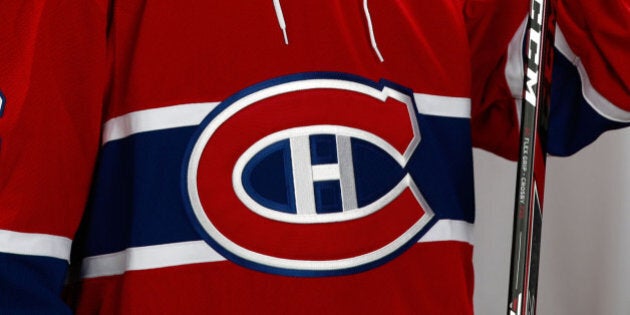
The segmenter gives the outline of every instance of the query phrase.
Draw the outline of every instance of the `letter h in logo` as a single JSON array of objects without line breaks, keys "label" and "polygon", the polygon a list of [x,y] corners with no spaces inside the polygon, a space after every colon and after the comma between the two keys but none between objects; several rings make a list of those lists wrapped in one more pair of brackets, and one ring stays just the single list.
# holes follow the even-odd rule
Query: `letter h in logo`
[{"label": "letter h in logo", "polygon": [[290,143],[291,164],[295,198],[295,205],[297,214],[333,213],[356,209],[358,205],[356,192],[351,142],[351,137],[342,135],[319,134],[317,135],[303,135],[292,137]]}]

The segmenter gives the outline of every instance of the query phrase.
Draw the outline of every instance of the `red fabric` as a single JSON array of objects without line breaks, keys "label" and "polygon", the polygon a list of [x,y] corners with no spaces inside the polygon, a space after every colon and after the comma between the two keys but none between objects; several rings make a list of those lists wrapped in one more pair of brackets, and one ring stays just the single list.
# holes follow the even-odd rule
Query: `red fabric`
[{"label": "red fabric", "polygon": [[5,111],[0,121],[0,137],[2,141],[0,152],[0,203],[2,207],[0,218],[0,228],[23,232],[47,233],[69,237],[73,236],[85,206],[99,141],[103,97],[106,84],[106,20],[101,8],[89,2],[79,4],[65,1],[11,1],[3,4],[0,13],[2,24],[0,52],[0,86],[6,98]]},{"label": "red fabric", "polygon": [[464,12],[467,16],[467,21],[469,40],[471,44],[472,76],[472,100],[473,104],[471,122],[473,146],[482,148],[511,160],[516,160],[518,156],[519,126],[514,98],[506,82],[505,71],[508,45],[518,27],[526,16],[528,11],[528,1],[511,2],[507,1],[468,1]]},{"label": "red fabric", "polygon": [[[0,121],[0,205],[0,229],[51,234],[72,237],[83,214],[99,144],[102,122],[134,111],[186,103],[221,101],[243,88],[282,75],[313,71],[346,72],[375,81],[387,79],[422,93],[472,99],[472,132],[473,144],[514,160],[518,134],[514,102],[504,78],[505,50],[527,9],[526,2],[515,3],[501,0],[437,1],[369,1],[374,33],[385,62],[380,64],[372,48],[361,1],[282,1],[290,45],[285,45],[271,1],[124,1],[49,1],[16,1],[4,3],[0,15],[3,30],[0,34],[0,88],[6,96],[6,111]],[[122,276],[85,280],[79,293],[78,313],[194,313],[221,312],[304,313],[388,313],[471,314],[473,279],[470,244],[440,241],[416,245],[396,259],[376,269],[349,276],[299,279],[276,276],[248,270],[227,262],[183,266],[130,272]],[[597,69],[621,69],[611,73],[622,78],[630,72],[622,61],[612,57]],[[598,44],[615,46],[615,30],[605,35],[591,35]],[[623,101],[627,90],[602,86],[603,91]],[[596,65],[603,54],[586,55],[583,60]],[[594,71],[593,80],[610,74]],[[596,51],[576,45],[576,51]],[[566,32],[578,32],[579,28],[566,27]],[[564,4],[568,16],[573,5]]]},{"label": "red fabric", "polygon": [[115,76],[111,106],[108,111],[108,119],[136,110],[190,102],[222,100],[245,87],[282,75],[313,71],[331,71],[351,73],[376,81],[390,79],[419,93],[467,97],[470,92],[470,67],[465,29],[456,7],[415,1],[370,1],[375,34],[387,63],[381,64],[371,48],[361,1],[350,1],[343,3],[312,1],[282,3],[290,45],[285,45],[271,1],[253,5],[247,1],[194,2],[184,5],[136,1],[126,1],[116,5],[112,37],[115,43],[114,62]]},{"label": "red fabric", "polygon": [[[417,314],[419,309],[428,314],[472,314],[472,291],[473,279],[471,267],[472,251],[470,245],[452,242],[426,243],[411,249],[395,260],[381,267],[364,273],[334,278],[296,278],[276,276],[245,269],[227,262],[191,265],[160,269],[129,272],[122,276],[90,279],[83,282],[77,314],[252,314]],[[453,290],[462,286],[461,280],[465,278],[467,290]]]}]

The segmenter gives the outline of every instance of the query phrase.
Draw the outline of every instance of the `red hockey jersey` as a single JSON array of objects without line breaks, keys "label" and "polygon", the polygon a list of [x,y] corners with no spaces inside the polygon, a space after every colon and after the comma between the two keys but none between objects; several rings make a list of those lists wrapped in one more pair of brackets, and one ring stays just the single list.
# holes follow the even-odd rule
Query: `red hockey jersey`
[{"label": "red hockey jersey", "polygon": [[[517,114],[513,92],[506,77],[508,48],[527,10],[526,3],[516,5],[502,1],[212,1],[23,1],[3,5],[0,87],[2,91],[0,171],[0,308],[11,313],[62,313],[74,308],[78,314],[337,313],[472,314],[472,225],[474,217],[472,142],[511,158],[516,153]],[[69,307],[60,296],[70,261],[69,293]]]}]

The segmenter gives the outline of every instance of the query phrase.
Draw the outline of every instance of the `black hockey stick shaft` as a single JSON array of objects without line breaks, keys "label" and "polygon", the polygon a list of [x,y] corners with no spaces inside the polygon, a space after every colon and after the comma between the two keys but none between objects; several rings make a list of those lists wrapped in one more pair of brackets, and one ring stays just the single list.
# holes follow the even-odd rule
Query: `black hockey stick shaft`
[{"label": "black hockey stick shaft", "polygon": [[517,175],[512,252],[508,309],[508,315],[532,315],[536,313],[538,277],[542,221],[542,209],[544,189],[547,128],[551,91],[551,72],[553,59],[555,22],[551,0],[531,0],[526,36],[526,51],[527,60],[522,107],[520,150],[517,168]]}]

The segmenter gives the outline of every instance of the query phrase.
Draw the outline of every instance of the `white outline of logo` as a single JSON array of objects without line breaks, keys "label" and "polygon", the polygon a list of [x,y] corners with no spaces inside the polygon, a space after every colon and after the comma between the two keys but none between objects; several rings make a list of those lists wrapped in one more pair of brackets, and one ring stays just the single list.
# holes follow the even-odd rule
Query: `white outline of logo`
[{"label": "white outline of logo", "polygon": [[[420,132],[416,121],[413,101],[410,96],[386,86],[381,90],[362,83],[341,79],[303,79],[279,84],[256,91],[241,98],[232,103],[216,115],[203,130],[197,139],[191,151],[186,172],[187,193],[194,216],[205,232],[219,245],[231,253],[247,261],[265,266],[290,270],[313,271],[334,271],[354,268],[375,262],[390,255],[412,240],[425,226],[434,217],[434,213],[408,173],[392,191],[362,211],[358,211],[360,217],[381,209],[401,194],[408,186],[418,203],[425,212],[420,219],[395,240],[376,250],[362,255],[342,259],[326,260],[298,260],[281,258],[262,254],[247,249],[235,243],[220,232],[206,215],[198,193],[196,178],[199,163],[205,147],[216,130],[226,121],[246,107],[273,96],[291,92],[315,89],[334,89],[350,91],[368,95],[383,102],[390,97],[406,104],[409,113],[414,135],[409,145],[401,155],[389,144],[378,145],[393,156],[400,165],[405,165],[420,142]],[[330,126],[352,134],[356,134],[356,129],[338,126]],[[272,139],[271,135],[254,144],[259,145],[265,139]],[[322,216],[322,223],[332,221]],[[357,133],[360,138],[366,135]],[[241,165],[237,163],[238,168],[243,169]],[[235,170],[232,177],[239,172]]]}]

